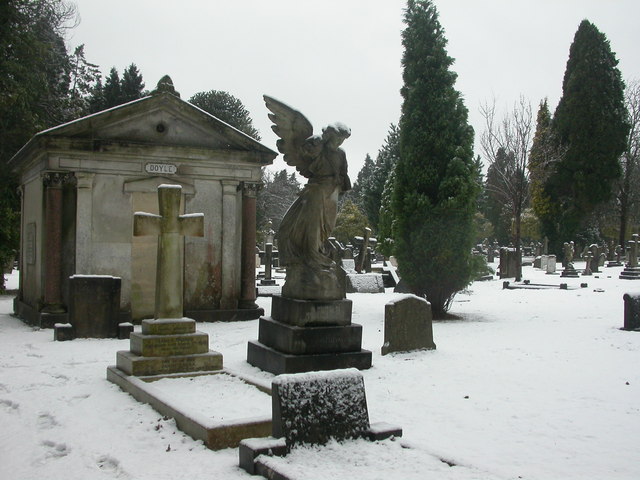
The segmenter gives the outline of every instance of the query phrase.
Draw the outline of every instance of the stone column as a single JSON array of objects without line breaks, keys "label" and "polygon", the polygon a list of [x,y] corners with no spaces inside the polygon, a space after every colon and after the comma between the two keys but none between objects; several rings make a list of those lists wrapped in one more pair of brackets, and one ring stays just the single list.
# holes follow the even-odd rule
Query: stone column
[{"label": "stone column", "polygon": [[64,313],[62,294],[62,220],[63,198],[63,186],[70,174],[57,172],[45,173],[43,180],[45,188],[45,201],[44,246],[43,250],[44,264],[44,304],[43,313]]},{"label": "stone column", "polygon": [[240,243],[240,239],[237,238],[237,191],[239,182],[230,180],[222,180],[223,193],[222,200],[222,288],[220,306],[220,310],[232,310],[238,308],[239,291],[238,287],[239,273],[239,266],[237,263]]},{"label": "stone column", "polygon": [[245,183],[243,187],[242,208],[242,235],[241,258],[241,287],[239,307],[245,309],[254,309],[258,308],[256,302],[255,270],[256,224],[256,195],[259,188],[259,184],[253,184]]},{"label": "stone column", "polygon": [[94,273],[91,262],[92,254],[91,250],[92,236],[92,193],[93,181],[95,174],[91,173],[77,172],[75,175],[77,182],[76,186],[77,190],[76,209],[76,243],[75,247],[76,251],[75,273],[80,274],[89,274]]},{"label": "stone column", "polygon": [[20,210],[21,214],[20,219],[20,237],[18,261],[18,268],[20,273],[19,278],[19,283],[18,298],[22,301],[23,295],[23,283],[26,271],[25,268],[26,263],[25,258],[25,239],[26,233],[25,226],[24,193],[24,185],[21,185],[17,190],[20,200]]}]

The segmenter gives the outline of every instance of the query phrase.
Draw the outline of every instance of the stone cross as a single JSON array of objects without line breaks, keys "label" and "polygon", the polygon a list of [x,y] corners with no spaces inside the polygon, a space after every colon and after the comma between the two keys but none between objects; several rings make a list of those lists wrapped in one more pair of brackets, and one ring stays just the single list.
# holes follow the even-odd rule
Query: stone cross
[{"label": "stone cross", "polygon": [[197,214],[179,215],[181,195],[181,186],[163,184],[158,187],[159,215],[141,212],[135,212],[134,217],[134,236],[158,235],[155,301],[155,309],[154,318],[183,318],[183,273],[182,262],[183,252],[182,237],[186,235],[204,237],[204,214]]}]

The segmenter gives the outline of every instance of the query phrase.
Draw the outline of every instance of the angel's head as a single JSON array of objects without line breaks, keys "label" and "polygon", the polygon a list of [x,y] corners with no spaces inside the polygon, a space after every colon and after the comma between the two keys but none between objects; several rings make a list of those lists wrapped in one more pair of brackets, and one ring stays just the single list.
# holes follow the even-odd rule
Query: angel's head
[{"label": "angel's head", "polygon": [[335,148],[339,147],[345,139],[351,135],[351,130],[347,126],[340,122],[336,122],[327,126],[322,130],[322,134],[323,140],[328,142],[332,142]]}]

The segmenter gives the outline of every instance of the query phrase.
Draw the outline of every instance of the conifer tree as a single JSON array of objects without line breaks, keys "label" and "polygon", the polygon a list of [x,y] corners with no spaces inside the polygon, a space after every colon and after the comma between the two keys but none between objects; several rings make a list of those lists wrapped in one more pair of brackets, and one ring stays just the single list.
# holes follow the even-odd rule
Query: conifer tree
[{"label": "conifer tree", "polygon": [[121,104],[122,102],[121,84],[119,75],[117,69],[112,66],[109,76],[106,78],[103,91],[104,104],[105,108],[110,108]]},{"label": "conifer tree", "polygon": [[139,71],[136,65],[133,62],[124,72],[120,84],[120,89],[121,103],[129,102],[141,98],[144,94],[144,88],[145,86],[142,75]]},{"label": "conifer tree", "polygon": [[385,184],[399,157],[399,131],[397,125],[391,124],[389,131],[384,144],[377,155],[373,170],[368,182],[362,185],[362,204],[364,212],[371,223],[372,228],[377,232],[379,232],[380,211]]},{"label": "conifer tree", "polygon": [[560,215],[558,231],[553,238],[549,238],[551,247],[559,251],[562,242],[575,238],[596,207],[610,198],[613,183],[620,175],[619,157],[624,151],[629,128],[625,115],[624,100],[624,84],[617,66],[618,62],[605,35],[587,20],[582,20],[571,46],[563,82],[563,93],[555,112],[552,127],[563,152],[547,182],[546,190],[557,205]]},{"label": "conifer tree", "polygon": [[199,92],[195,94],[188,100],[189,102],[239,130],[257,140],[261,139],[259,132],[254,126],[249,112],[244,106],[241,100],[225,91],[212,90],[205,92]]},{"label": "conifer tree", "polygon": [[473,150],[473,130],[468,121],[468,113],[460,94],[455,88],[456,74],[450,70],[453,60],[447,53],[444,32],[439,22],[437,10],[430,0],[408,0],[404,20],[406,27],[402,35],[404,53],[402,61],[404,86],[401,91],[403,97],[402,114],[400,124],[400,157],[395,168],[395,186],[392,200],[394,249],[403,279],[414,293],[430,301],[435,316],[443,316],[448,309],[455,294],[471,281],[474,269],[471,259],[471,249],[473,242],[473,223],[478,187],[475,181]]}]

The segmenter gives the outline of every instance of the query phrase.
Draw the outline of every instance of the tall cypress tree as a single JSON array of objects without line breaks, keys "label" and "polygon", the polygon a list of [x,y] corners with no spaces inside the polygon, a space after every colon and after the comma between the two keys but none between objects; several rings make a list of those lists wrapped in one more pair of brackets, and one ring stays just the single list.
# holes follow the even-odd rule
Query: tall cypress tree
[{"label": "tall cypress tree", "polygon": [[552,126],[563,153],[547,182],[546,189],[559,208],[561,215],[557,237],[550,238],[551,246],[558,250],[562,242],[570,240],[579,232],[596,207],[611,197],[612,183],[620,174],[618,159],[624,150],[629,129],[624,108],[624,84],[617,66],[618,62],[605,35],[587,20],[582,20],[571,46],[563,82],[563,94],[554,114]]},{"label": "tall cypress tree", "polygon": [[453,60],[447,53],[444,32],[439,22],[437,10],[430,0],[408,0],[404,20],[406,27],[402,35],[404,53],[402,61],[404,85],[401,91],[403,101],[400,125],[400,157],[395,169],[395,185],[392,199],[394,248],[403,279],[415,294],[426,297],[431,303],[434,315],[441,316],[447,311],[456,292],[464,288],[472,278],[471,248],[473,243],[473,220],[478,189],[473,157],[473,130],[468,121],[468,112],[459,93],[455,88],[456,74],[450,70]]}]

